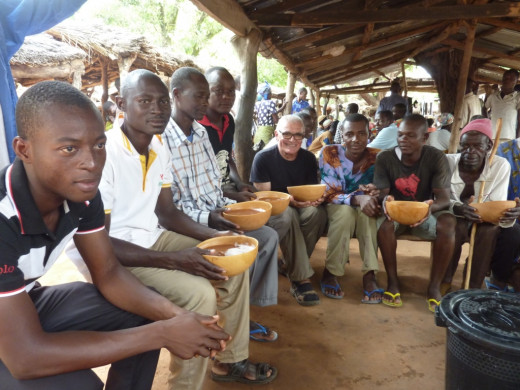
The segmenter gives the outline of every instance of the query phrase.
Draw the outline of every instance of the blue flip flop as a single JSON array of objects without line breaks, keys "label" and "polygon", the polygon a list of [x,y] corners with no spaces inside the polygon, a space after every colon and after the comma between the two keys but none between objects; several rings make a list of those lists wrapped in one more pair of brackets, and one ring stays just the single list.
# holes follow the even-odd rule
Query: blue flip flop
[{"label": "blue flip flop", "polygon": [[326,289],[331,289],[335,291],[335,292],[342,291],[340,286],[339,283],[334,284],[336,285],[331,285],[323,283],[323,281],[320,281],[321,292],[327,297],[333,299],[342,299],[343,297],[344,296],[333,295],[335,294],[326,293]]},{"label": "blue flip flop", "polygon": [[508,288],[506,284],[506,286],[502,288],[492,283],[491,282],[488,276],[484,280],[486,287],[489,290],[493,290],[505,292],[508,292]]},{"label": "blue flip flop", "polygon": [[[257,322],[251,321],[251,325],[252,323],[256,329],[252,330],[250,330],[250,339],[255,341],[262,342],[273,342],[277,340],[278,336],[277,332],[266,327],[262,325]],[[273,337],[272,339],[267,339],[258,337],[255,335],[261,335],[259,334],[264,335],[266,336],[272,333]]]},{"label": "blue flip flop", "polygon": [[382,295],[380,299],[376,300],[370,300],[371,296],[375,293],[383,294],[385,290],[381,288],[377,288],[369,292],[369,291],[364,290],[364,294],[370,299],[367,300],[363,299],[362,298],[361,303],[366,304],[378,304],[382,302]]}]

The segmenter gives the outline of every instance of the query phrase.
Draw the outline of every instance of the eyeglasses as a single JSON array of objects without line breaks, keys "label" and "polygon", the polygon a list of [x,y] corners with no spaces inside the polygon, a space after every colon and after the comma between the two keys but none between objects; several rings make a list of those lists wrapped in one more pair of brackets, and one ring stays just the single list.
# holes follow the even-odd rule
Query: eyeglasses
[{"label": "eyeglasses", "polygon": [[284,132],[280,135],[284,138],[283,139],[289,140],[294,137],[294,140],[299,141],[303,139],[304,138],[304,134],[302,133],[298,133]]}]

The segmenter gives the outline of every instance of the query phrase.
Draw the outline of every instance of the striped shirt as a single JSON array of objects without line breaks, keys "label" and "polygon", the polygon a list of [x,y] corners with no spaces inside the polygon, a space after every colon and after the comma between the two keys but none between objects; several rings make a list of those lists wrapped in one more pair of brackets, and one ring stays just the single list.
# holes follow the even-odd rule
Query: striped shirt
[{"label": "striped shirt", "polygon": [[171,155],[171,167],[173,179],[172,188],[174,204],[198,223],[208,225],[209,213],[215,209],[223,207],[228,204],[234,203],[234,201],[223,196],[221,188],[221,177],[219,167],[205,128],[194,120],[192,126],[191,142],[171,117],[163,136]]},{"label": "striped shirt", "polygon": [[86,234],[96,232],[104,229],[104,212],[99,191],[90,202],[79,203],[64,201],[61,207],[60,217],[55,231],[51,232],[46,226],[30,192],[28,181],[24,167],[21,161],[17,159],[13,164],[3,169],[0,174],[0,297],[10,296],[32,289],[36,280],[45,274],[56,261],[66,245],[75,234]]}]

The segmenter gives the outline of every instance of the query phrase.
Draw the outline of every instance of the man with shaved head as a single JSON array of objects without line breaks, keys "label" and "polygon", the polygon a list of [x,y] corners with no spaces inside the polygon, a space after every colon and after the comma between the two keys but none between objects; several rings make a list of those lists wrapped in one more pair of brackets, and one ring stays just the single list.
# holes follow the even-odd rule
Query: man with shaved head
[{"label": "man with shaved head", "polygon": [[[433,240],[433,257],[427,294],[428,308],[433,312],[441,300],[440,284],[453,253],[456,221],[455,217],[448,209],[450,202],[450,169],[444,153],[432,147],[425,145],[428,136],[426,119],[417,113],[404,118],[399,128],[397,137],[398,147],[380,152],[377,157],[374,174],[374,184],[380,191],[379,199],[386,214],[378,219],[378,242],[387,274],[387,288],[383,295],[383,304],[392,307],[402,306],[397,269],[396,249],[398,236],[407,232],[424,239]],[[394,200],[405,201],[427,202],[429,209],[427,216],[415,224],[410,226],[400,224],[392,220],[386,213],[386,204]]]}]

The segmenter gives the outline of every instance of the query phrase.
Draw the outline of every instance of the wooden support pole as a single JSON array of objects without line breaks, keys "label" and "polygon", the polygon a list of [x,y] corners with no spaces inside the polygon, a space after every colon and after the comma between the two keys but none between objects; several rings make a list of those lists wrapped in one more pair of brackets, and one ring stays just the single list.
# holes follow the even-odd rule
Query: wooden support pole
[{"label": "wooden support pole", "polygon": [[404,86],[404,97],[407,98],[408,91],[407,78],[406,80],[405,66],[404,62],[401,62],[401,68],[403,80]]},{"label": "wooden support pole", "polygon": [[292,96],[293,96],[296,79],[296,75],[292,72],[288,72],[288,79],[287,83],[285,99],[286,101],[286,106],[283,112],[284,115],[287,115],[291,113],[292,107]]},{"label": "wooden support pole", "polygon": [[132,65],[136,59],[137,57],[137,53],[133,53],[126,57],[118,56],[117,62],[118,64],[120,80],[121,85],[123,85],[124,81],[124,80],[129,72]]},{"label": "wooden support pole", "polygon": [[239,106],[240,108],[235,120],[236,131],[234,137],[236,147],[235,150],[236,163],[239,175],[244,181],[248,182],[253,157],[251,129],[253,125],[253,114],[257,91],[257,57],[258,51],[262,38],[262,34],[258,29],[253,29],[246,35],[242,37],[238,36],[233,37],[231,42],[239,58],[242,66],[241,71],[241,93]]},{"label": "wooden support pole", "polygon": [[[101,82],[103,90],[102,97],[101,95],[101,100],[102,108],[104,104],[108,99],[108,62],[102,59],[100,59],[101,63]],[[107,114],[103,108],[102,109],[103,118],[104,122],[107,115]]]},{"label": "wooden support pole", "polygon": [[450,142],[448,153],[456,153],[459,143],[460,125],[462,121],[463,98],[464,98],[472,53],[475,39],[476,25],[477,24],[476,20],[472,20],[469,24],[467,28],[466,40],[463,57],[460,67],[460,71],[458,81],[456,97],[456,103],[454,113],[454,122],[451,129]]},{"label": "wooden support pole", "polygon": [[314,107],[319,116],[320,111],[321,113],[320,95],[320,91],[319,89],[315,89],[316,100],[315,103]]}]

